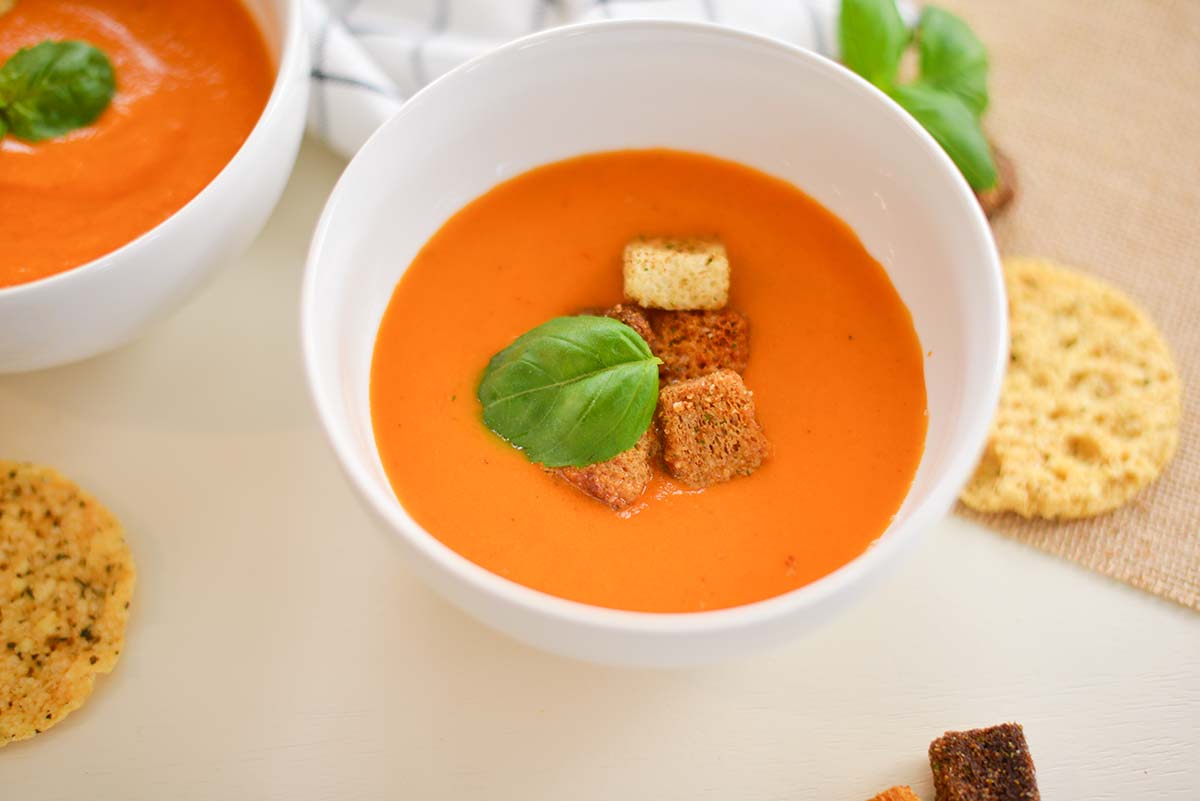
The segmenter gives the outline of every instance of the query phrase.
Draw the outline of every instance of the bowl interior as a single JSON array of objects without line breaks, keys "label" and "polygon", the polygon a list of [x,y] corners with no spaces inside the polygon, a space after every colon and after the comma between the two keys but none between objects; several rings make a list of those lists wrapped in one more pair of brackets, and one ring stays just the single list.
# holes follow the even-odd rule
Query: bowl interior
[{"label": "bowl interior", "polygon": [[975,459],[996,399],[1005,346],[1003,291],[991,236],[970,192],[945,155],[914,122],[863,81],[822,58],[756,37],[701,25],[640,22],[582,26],[533,37],[486,56],[445,77],[410,102],[356,157],[336,189],[314,242],[305,300],[305,347],[315,399],[336,447],[362,489],[393,506],[397,521],[406,518],[393,496],[374,445],[368,397],[370,363],[376,330],[394,288],[413,256],[450,215],[496,184],[540,164],[588,152],[661,146],[703,152],[747,164],[795,184],[847,222],[887,272],[911,312],[924,350],[929,419],[925,452],[910,493],[882,541],[901,536],[915,522],[945,513]]}]

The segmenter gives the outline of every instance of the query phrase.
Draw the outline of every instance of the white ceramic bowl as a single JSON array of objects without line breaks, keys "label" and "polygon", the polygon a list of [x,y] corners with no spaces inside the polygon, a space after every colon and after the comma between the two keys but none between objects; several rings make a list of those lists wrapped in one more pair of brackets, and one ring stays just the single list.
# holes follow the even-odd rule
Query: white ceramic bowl
[{"label": "white ceramic bowl", "polygon": [[257,19],[276,60],[276,81],[266,108],[246,142],[211,183],[178,212],[142,236],[115,251],[75,269],[34,282],[0,289],[0,373],[32,370],[73,362],[114,348],[133,339],[148,326],[176,309],[222,266],[245,249],[261,229],[279,197],[293,166],[304,126],[308,84],[308,54],[300,0],[244,0]]},{"label": "white ceramic bowl", "polygon": [[[326,208],[314,238],[302,300],[302,333],[306,367],[317,410],[346,474],[422,577],[454,603],[491,626],[538,647],[591,661],[636,666],[676,666],[710,661],[784,638],[824,619],[881,577],[918,535],[947,512],[974,465],[997,401],[1007,344],[1005,299],[998,258],[985,220],[963,179],[932,138],[881,93],[831,61],[781,43],[706,25],[638,21],[575,26],[525,38],[455,70],[420,93],[374,136],[348,167]],[[508,581],[459,556],[421,528],[396,501],[373,441],[368,394],[369,370],[377,327],[394,288],[413,256],[450,215],[494,185],[538,165],[587,152],[653,146],[699,151],[742,162],[794,183],[849,223],[887,272],[909,308],[925,351],[929,422],[926,446],[913,486],[891,526],[867,553],[815,583],[766,601],[716,612],[649,614],[600,608],[556,598]]]}]

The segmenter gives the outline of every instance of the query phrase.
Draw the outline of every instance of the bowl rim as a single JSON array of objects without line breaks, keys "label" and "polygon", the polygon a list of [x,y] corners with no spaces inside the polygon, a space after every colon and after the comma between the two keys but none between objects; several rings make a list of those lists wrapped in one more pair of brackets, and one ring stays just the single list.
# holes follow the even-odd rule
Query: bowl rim
[{"label": "bowl rim", "polygon": [[[159,223],[115,249],[82,264],[35,280],[0,288],[0,301],[7,301],[45,289],[55,288],[85,274],[89,276],[105,271],[126,258],[129,252],[144,246],[146,241],[157,238],[179,224],[178,219],[190,214],[193,207],[205,201],[226,174],[246,163],[248,150],[267,136],[266,128],[269,119],[277,116],[291,83],[291,74],[306,56],[306,36],[302,11],[302,0],[275,0],[281,10],[280,19],[283,36],[271,93],[267,102],[250,132],[230,159],[190,200]],[[244,0],[236,0],[240,4],[245,5]]]},{"label": "bowl rim", "polygon": [[[1008,351],[1007,304],[999,257],[988,223],[965,179],[930,134],[880,90],[839,64],[813,52],[776,39],[708,22],[634,19],[587,22],[563,26],[524,36],[473,58],[437,78],[413,96],[369,138],[342,173],[321,214],[310,244],[300,302],[301,345],[309,393],[326,435],[345,474],[376,515],[397,535],[440,569],[482,592],[492,603],[499,602],[557,622],[585,627],[598,632],[685,636],[759,627],[837,598],[915,542],[926,529],[948,512],[975,466],[998,402]],[[994,322],[991,341],[980,347],[990,350],[991,365],[982,388],[986,406],[967,422],[931,489],[898,529],[887,528],[867,549],[847,563],[812,582],[776,596],[729,608],[681,612],[651,612],[604,607],[559,597],[507,579],[479,565],[445,545],[411,517],[392,489],[379,487],[358,454],[349,432],[332,423],[342,417],[333,409],[337,401],[324,387],[338,383],[326,375],[318,357],[316,311],[318,300],[316,285],[329,235],[349,181],[355,180],[355,163],[380,146],[385,130],[420,112],[428,97],[448,90],[469,74],[551,40],[582,36],[610,36],[630,31],[679,33],[736,41],[806,62],[852,92],[865,93],[882,104],[917,136],[943,170],[951,172],[960,202],[967,205],[972,236],[980,242],[986,260],[981,278],[992,301],[990,312]]]}]

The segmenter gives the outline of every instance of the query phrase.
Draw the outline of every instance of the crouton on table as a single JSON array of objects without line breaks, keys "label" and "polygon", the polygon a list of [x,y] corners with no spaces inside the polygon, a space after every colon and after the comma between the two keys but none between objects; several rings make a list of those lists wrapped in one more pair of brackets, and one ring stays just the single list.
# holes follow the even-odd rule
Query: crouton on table
[{"label": "crouton on table", "polygon": [[665,383],[699,377],[723,369],[730,369],[740,373],[746,369],[749,353],[749,321],[744,315],[729,309],[712,311],[657,311],[651,314],[650,320],[655,339],[652,345],[654,352],[663,362],[660,368],[660,377]]},{"label": "crouton on table", "polygon": [[873,797],[868,801],[922,801],[908,786],[896,786],[884,791]]},{"label": "crouton on table", "polygon": [[735,371],[721,370],[705,376],[667,385],[660,390],[656,417],[662,441],[663,458],[667,471],[675,478],[694,487],[704,487],[754,472],[769,454],[769,444],[756,417],[753,395]]},{"label": "crouton on table", "polygon": [[930,744],[929,757],[933,775],[936,801],[1040,801],[1034,766],[1021,726],[1015,723],[1006,723],[988,728],[957,732],[948,732]]},{"label": "crouton on table", "polygon": [[628,243],[624,253],[624,292],[627,299],[644,307],[675,310],[714,309],[726,306],[730,282],[730,268],[724,246],[716,240],[693,239],[641,238]]},{"label": "crouton on table", "polygon": [[991,188],[975,192],[976,197],[986,216],[990,219],[1000,214],[1015,199],[1017,188],[1017,177],[1015,165],[1007,155],[993,145],[992,152],[997,172],[997,183]]},{"label": "crouton on table", "polygon": [[584,467],[569,467],[555,468],[548,470],[581,491],[604,503],[614,510],[620,510],[630,505],[642,495],[653,475],[652,462],[658,451],[658,440],[651,426],[633,448],[625,451],[606,461]]}]

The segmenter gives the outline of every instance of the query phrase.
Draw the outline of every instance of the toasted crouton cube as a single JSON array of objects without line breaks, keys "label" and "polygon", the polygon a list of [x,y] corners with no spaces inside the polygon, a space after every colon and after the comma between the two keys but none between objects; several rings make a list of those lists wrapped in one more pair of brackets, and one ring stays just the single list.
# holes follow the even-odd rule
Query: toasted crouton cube
[{"label": "toasted crouton cube", "polygon": [[643,309],[635,305],[627,304],[619,304],[602,312],[603,316],[609,317],[617,320],[632,328],[653,348],[654,335],[650,323],[645,314]]},{"label": "toasted crouton cube", "polygon": [[769,445],[756,416],[752,393],[744,384],[740,376],[732,370],[721,370],[705,376],[667,385],[660,390],[657,418],[662,441],[663,457],[667,471],[674,477],[694,487],[704,487],[753,473],[768,456]]},{"label": "toasted crouton cube", "polygon": [[930,744],[929,755],[937,801],[1007,801],[1014,798],[1023,801],[1040,801],[1034,765],[1021,726],[1015,723],[1006,723],[992,727],[961,732],[948,732]]},{"label": "toasted crouton cube", "polygon": [[730,268],[724,247],[718,240],[645,238],[632,241],[626,247],[624,255],[624,291],[627,299],[645,307],[674,310],[715,309],[726,306],[730,282]]},{"label": "toasted crouton cube", "polygon": [[549,469],[552,473],[578,489],[618,511],[632,504],[644,491],[653,476],[652,462],[658,452],[658,441],[652,426],[633,447],[604,462],[584,467],[569,467]]},{"label": "toasted crouton cube", "polygon": [[663,362],[660,368],[660,378],[667,383],[703,376],[721,369],[730,369],[741,374],[746,369],[749,352],[749,320],[734,310],[725,309],[714,311],[658,311],[651,316],[651,324],[655,333],[655,340],[652,344],[655,353]]},{"label": "toasted crouton cube", "polygon": [[878,794],[868,801],[922,801],[912,790],[909,786],[895,786]]}]

